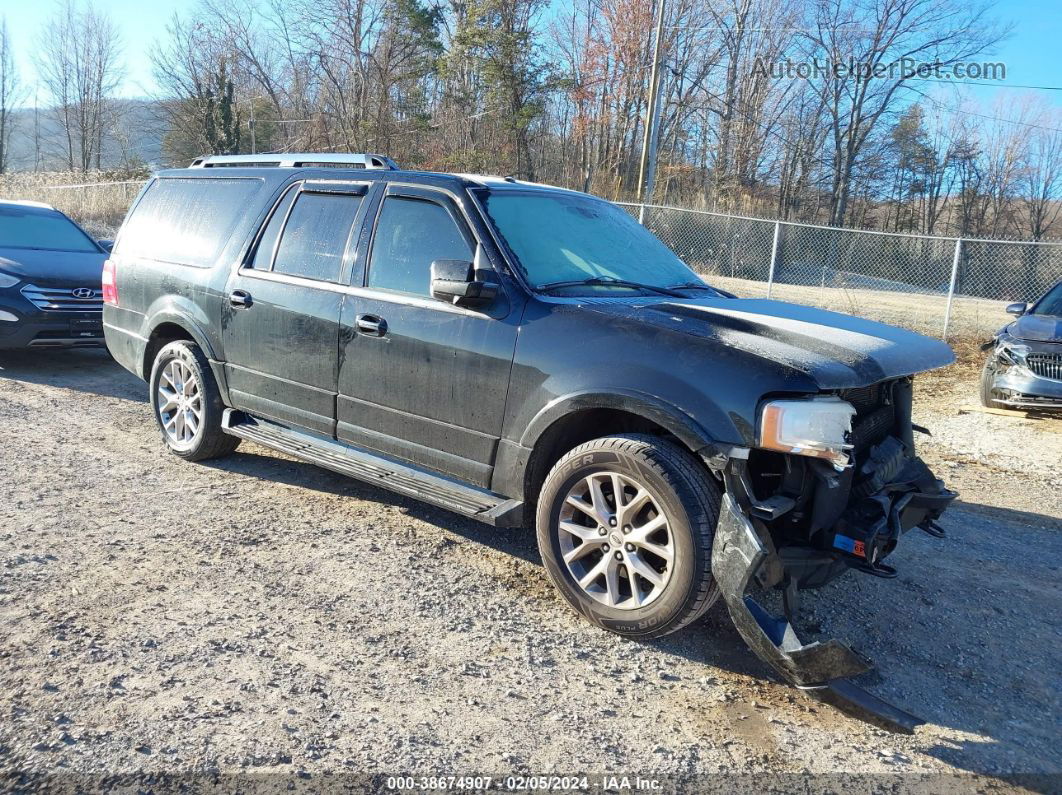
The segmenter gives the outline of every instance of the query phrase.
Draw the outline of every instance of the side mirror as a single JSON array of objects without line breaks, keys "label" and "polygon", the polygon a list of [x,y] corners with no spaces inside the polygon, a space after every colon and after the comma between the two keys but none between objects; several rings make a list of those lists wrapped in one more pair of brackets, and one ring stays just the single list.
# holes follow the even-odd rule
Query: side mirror
[{"label": "side mirror", "polygon": [[114,240],[108,239],[101,239],[96,241],[98,245],[102,248],[108,253],[109,253],[113,250]]},{"label": "side mirror", "polygon": [[435,298],[455,305],[472,307],[485,305],[491,302],[497,294],[499,287],[496,283],[479,278],[484,272],[477,272],[472,262],[457,260],[435,260],[431,265],[431,295]]},{"label": "side mirror", "polygon": [[1013,303],[1007,306],[1005,311],[1011,315],[1019,317],[1025,314],[1028,309],[1028,304],[1025,302],[1016,302],[1018,303]]}]

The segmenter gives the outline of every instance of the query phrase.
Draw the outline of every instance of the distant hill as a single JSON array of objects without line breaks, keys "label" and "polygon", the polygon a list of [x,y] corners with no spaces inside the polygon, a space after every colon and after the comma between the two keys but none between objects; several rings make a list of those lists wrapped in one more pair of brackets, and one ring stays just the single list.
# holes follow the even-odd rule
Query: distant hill
[{"label": "distant hill", "polygon": [[[162,166],[162,141],[165,134],[165,123],[158,111],[158,103],[148,100],[116,100],[116,120],[112,132],[105,139],[101,165],[103,169],[115,168],[135,162],[144,162],[153,167]],[[53,109],[42,108],[35,114],[34,109],[24,109],[13,113],[14,125],[11,140],[11,157],[9,168],[14,171],[34,169],[35,165],[42,170],[65,170],[67,166],[64,136]],[[40,140],[40,163],[35,164],[36,137]],[[35,126],[39,126],[39,134],[35,137]]]}]

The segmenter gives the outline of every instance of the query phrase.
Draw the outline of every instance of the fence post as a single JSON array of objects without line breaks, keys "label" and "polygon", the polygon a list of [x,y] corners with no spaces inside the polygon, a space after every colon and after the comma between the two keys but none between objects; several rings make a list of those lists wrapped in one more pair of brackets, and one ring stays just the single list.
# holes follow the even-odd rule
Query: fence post
[{"label": "fence post", "polygon": [[770,258],[766,298],[771,298],[779,247],[780,233],[780,222],[776,220],[774,223],[774,228],[772,246]]},{"label": "fence post", "polygon": [[944,320],[942,338],[946,341],[950,322],[950,318],[957,282],[958,270],[961,258],[962,244],[962,239],[957,237],[953,258],[949,289]]},{"label": "fence post", "polygon": [[643,226],[645,225],[646,204],[643,201],[640,205],[638,220],[639,224]]}]

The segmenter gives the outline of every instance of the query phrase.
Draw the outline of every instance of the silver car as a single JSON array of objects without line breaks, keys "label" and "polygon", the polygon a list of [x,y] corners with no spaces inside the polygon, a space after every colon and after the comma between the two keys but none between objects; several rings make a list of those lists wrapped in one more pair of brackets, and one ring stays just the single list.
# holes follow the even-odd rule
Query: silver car
[{"label": "silver car", "polygon": [[990,352],[982,373],[980,393],[982,404],[989,407],[1007,407],[1057,409],[1062,408],[1062,281],[1032,305],[1020,302],[1009,305],[1006,310],[1017,318],[1000,330],[992,340],[983,347]]}]

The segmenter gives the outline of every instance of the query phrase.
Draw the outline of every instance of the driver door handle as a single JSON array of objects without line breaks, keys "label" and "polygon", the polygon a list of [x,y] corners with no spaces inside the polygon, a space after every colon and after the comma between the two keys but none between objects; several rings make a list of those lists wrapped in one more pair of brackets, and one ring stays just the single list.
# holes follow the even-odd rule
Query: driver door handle
[{"label": "driver door handle", "polygon": [[359,333],[371,336],[383,337],[387,331],[387,324],[385,320],[378,316],[370,314],[361,314],[356,317],[356,328]]},{"label": "driver door handle", "polygon": [[230,304],[236,308],[249,308],[252,304],[252,299],[250,294],[243,290],[234,290],[229,297]]}]

